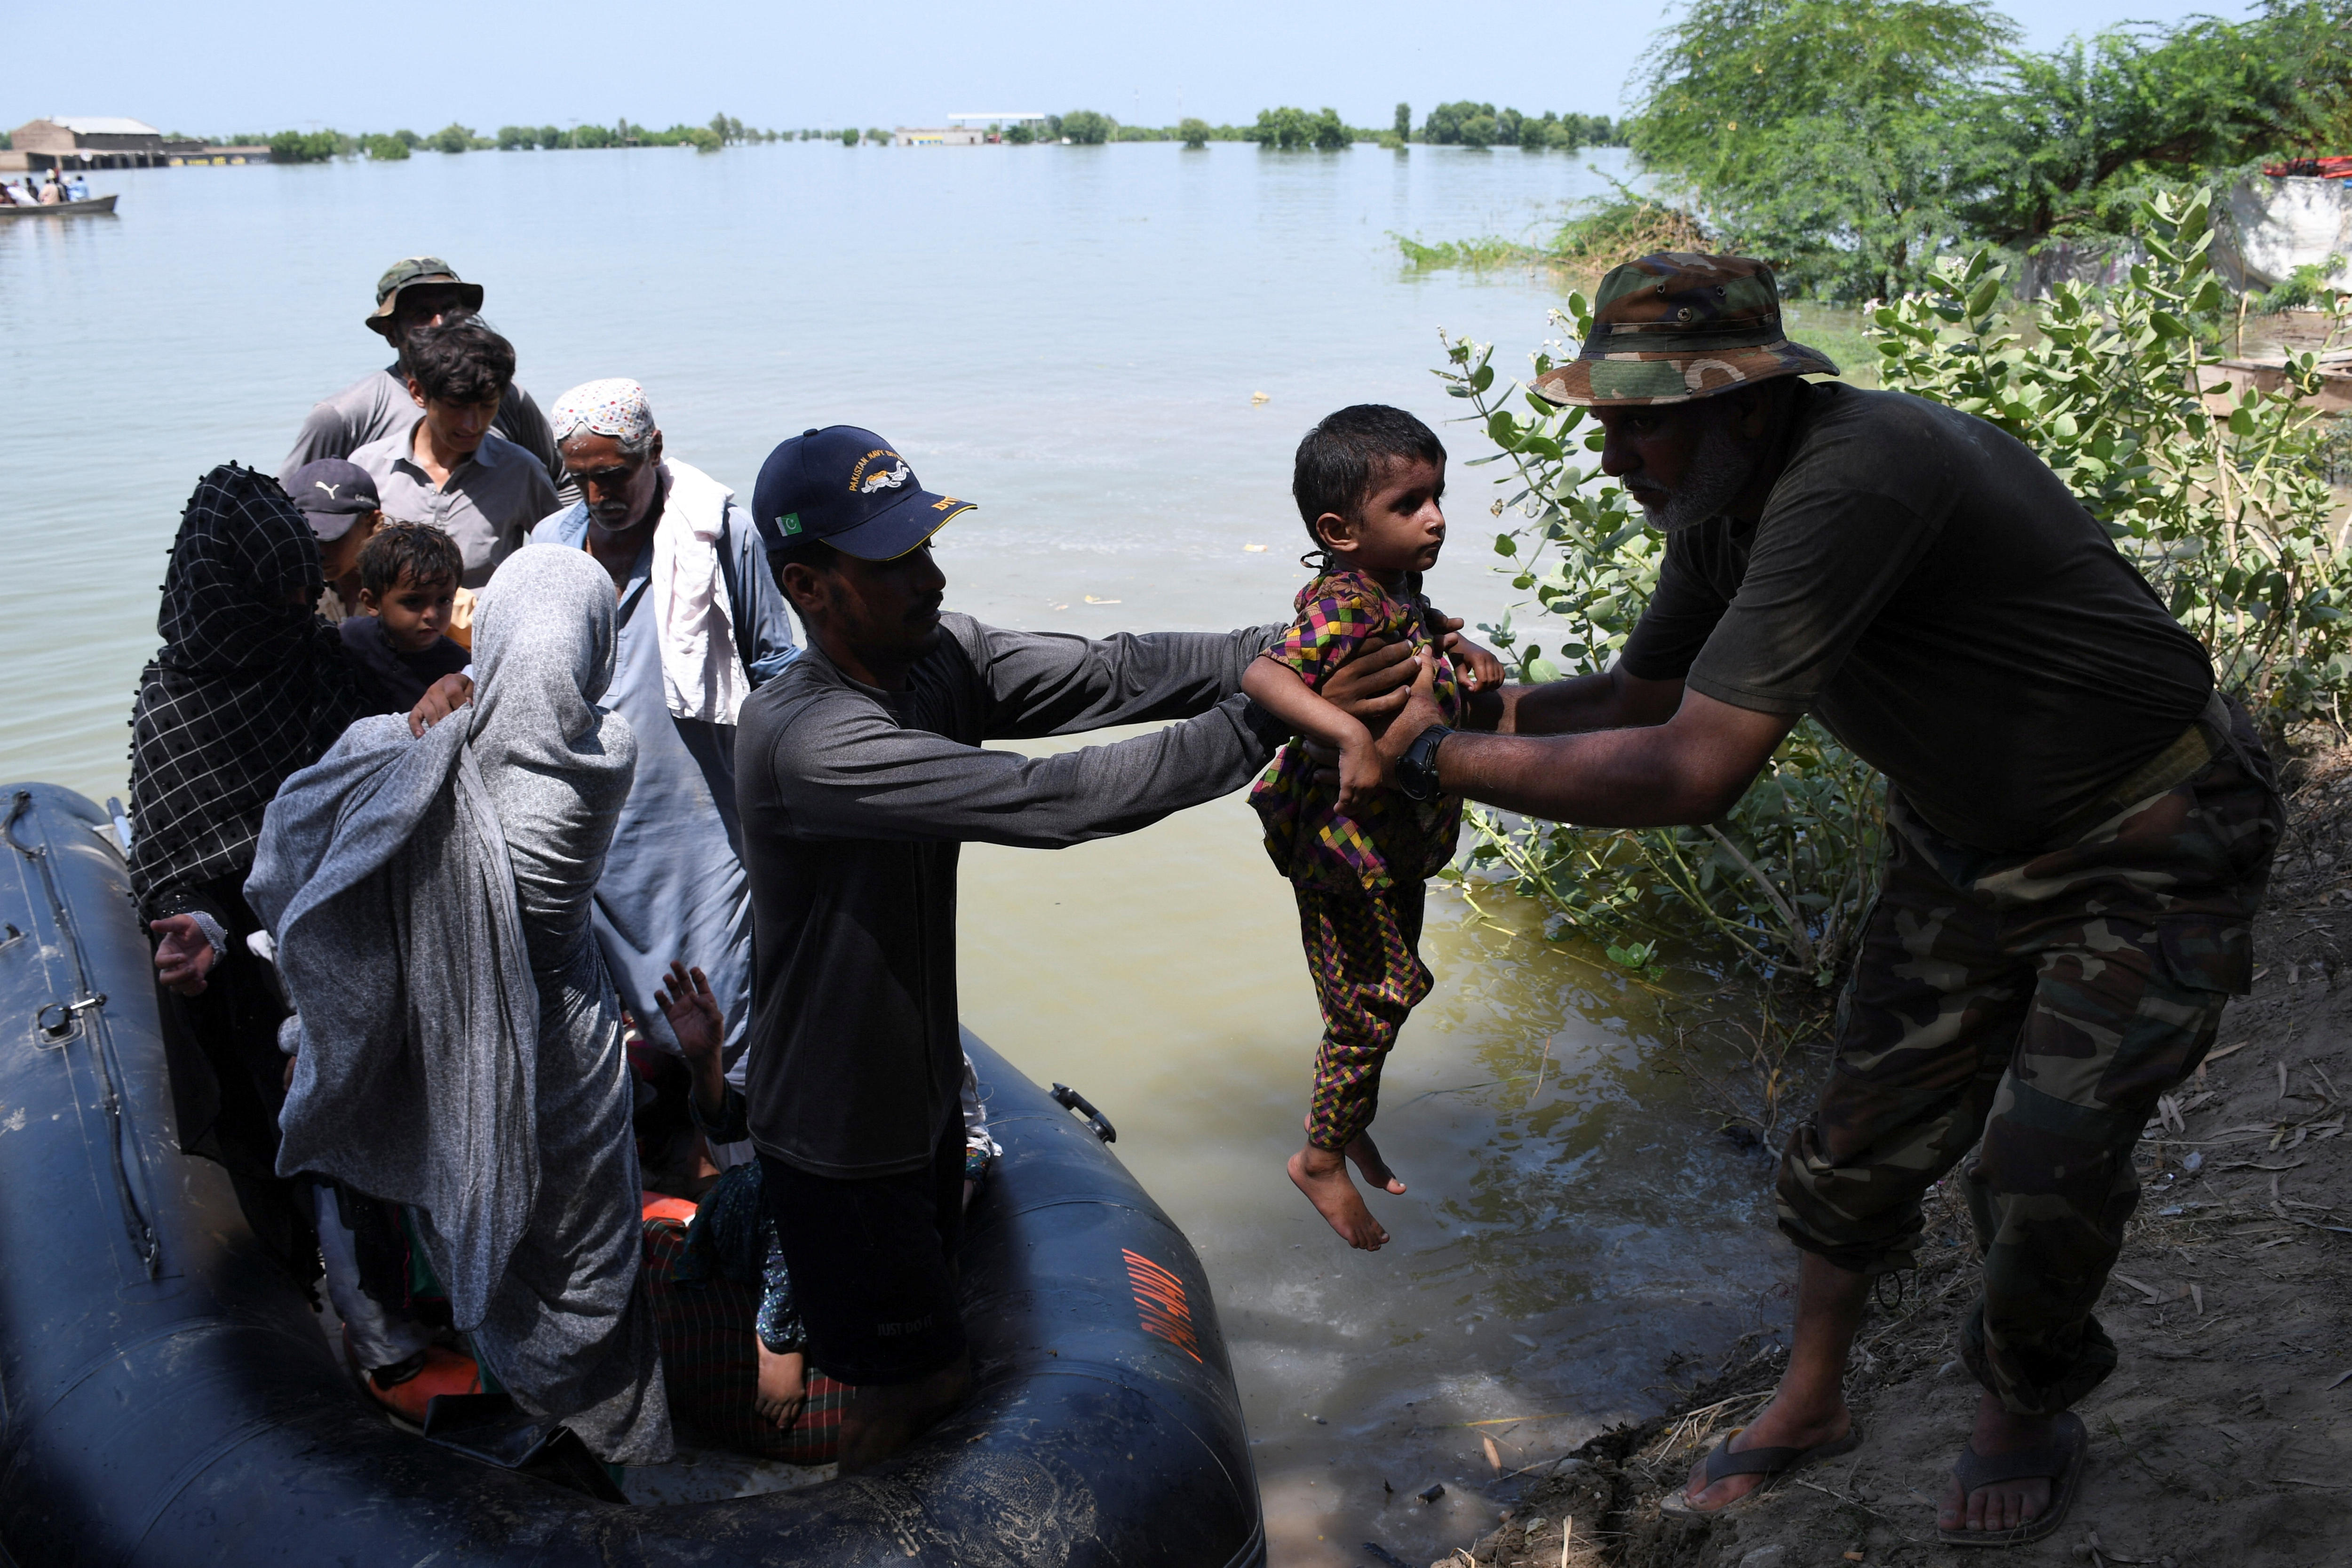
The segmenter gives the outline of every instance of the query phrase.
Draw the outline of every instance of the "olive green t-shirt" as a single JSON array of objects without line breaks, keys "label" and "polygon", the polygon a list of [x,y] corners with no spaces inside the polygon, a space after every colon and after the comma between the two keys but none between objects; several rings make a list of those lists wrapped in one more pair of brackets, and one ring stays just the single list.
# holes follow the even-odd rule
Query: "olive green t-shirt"
[{"label": "olive green t-shirt", "polygon": [[1785,468],[1752,526],[1721,516],[1671,537],[1654,599],[1623,648],[1622,668],[1641,679],[1674,679],[1726,704],[1772,714],[1812,713],[1845,745],[1885,773],[1929,825],[1978,849],[2008,853],[2042,847],[2053,826],[2178,738],[2207,704],[2213,680],[2209,658],[2057,476],[2021,443],[1981,419],[1906,395],[1813,384],[1804,393]]}]

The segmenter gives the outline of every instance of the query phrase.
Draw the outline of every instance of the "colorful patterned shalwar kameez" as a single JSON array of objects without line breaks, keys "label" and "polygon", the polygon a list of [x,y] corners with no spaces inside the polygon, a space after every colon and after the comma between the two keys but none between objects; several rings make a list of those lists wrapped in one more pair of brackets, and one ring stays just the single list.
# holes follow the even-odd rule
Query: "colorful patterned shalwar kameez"
[{"label": "colorful patterned shalwar kameez", "polygon": [[[1337,808],[1337,786],[1317,783],[1311,760],[1297,743],[1284,747],[1249,797],[1265,826],[1265,846],[1276,867],[1293,883],[1300,911],[1303,944],[1326,1024],[1318,1057],[1307,1127],[1310,1144],[1340,1152],[1374,1120],[1382,1062],[1408,1014],[1428,993],[1433,979],[1417,955],[1426,879],[1451,860],[1458,836],[1461,801],[1451,796],[1423,803],[1382,791],[1345,815]],[[1366,640],[1383,637],[1434,650],[1439,631],[1414,574],[1391,592],[1364,572],[1333,569],[1316,577],[1297,596],[1297,619],[1268,653],[1318,691],[1328,674]],[[1451,662],[1438,655],[1434,697],[1447,724],[1459,721],[1461,692]]]}]

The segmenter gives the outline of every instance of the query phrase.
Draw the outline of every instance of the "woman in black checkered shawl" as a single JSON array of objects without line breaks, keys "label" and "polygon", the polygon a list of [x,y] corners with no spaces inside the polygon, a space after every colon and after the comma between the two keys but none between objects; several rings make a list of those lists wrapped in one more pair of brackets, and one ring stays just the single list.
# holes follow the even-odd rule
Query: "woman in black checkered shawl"
[{"label": "woman in black checkered shawl", "polygon": [[132,720],[130,879],[142,916],[157,937],[163,1019],[183,1147],[228,1166],[257,1235],[291,1261],[316,1254],[303,1206],[275,1173],[278,1110],[284,1094],[277,1025],[287,1013],[273,975],[245,942],[259,926],[242,896],[265,810],[285,778],[317,761],[363,710],[337,631],[314,613],[322,578],[313,531],[272,477],[226,465],[205,476],[189,501],[173,550],[157,624],[164,644],[144,671]]}]

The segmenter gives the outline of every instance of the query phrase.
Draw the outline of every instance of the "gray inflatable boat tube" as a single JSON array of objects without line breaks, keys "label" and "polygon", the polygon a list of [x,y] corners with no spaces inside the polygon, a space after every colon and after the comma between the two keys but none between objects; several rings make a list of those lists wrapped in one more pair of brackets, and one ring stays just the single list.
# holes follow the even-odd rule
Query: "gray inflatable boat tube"
[{"label": "gray inflatable boat tube", "polygon": [[1244,1422],[1204,1275],[1187,1240],[1085,1125],[980,1041],[968,1040],[1005,1155],[972,1211],[961,1263],[977,1394],[887,1468],[801,1490],[661,1508],[611,1503],[466,1458],[392,1426],[352,1389],[301,1292],[262,1258],[220,1168],[177,1152],[151,965],[108,815],[71,791],[34,784],[0,791],[0,1558],[26,1565],[530,1564],[1122,1565],[1126,1568],[1244,1568],[1265,1562],[1262,1518]]}]

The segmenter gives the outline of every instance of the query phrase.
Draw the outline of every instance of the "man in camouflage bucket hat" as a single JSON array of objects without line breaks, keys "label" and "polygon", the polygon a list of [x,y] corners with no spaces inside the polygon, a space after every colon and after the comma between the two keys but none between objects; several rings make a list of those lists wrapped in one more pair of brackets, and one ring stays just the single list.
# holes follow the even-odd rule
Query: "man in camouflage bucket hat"
[{"label": "man in camouflage bucket hat", "polygon": [[1827,355],[1785,338],[1775,281],[1768,265],[1745,258],[1663,252],[1612,269],[1597,293],[1594,333],[1575,359],[1539,379],[1537,394],[1554,403],[1610,406],[1684,403],[1745,384],[1793,374],[1841,373]]},{"label": "man in camouflage bucket hat", "polygon": [[2070,1408],[2115,1367],[2116,1349],[2093,1315],[2138,1192],[2132,1151],[2158,1100],[2204,1059],[2228,998],[2251,984],[2250,928],[2284,820],[2269,763],[2243,712],[2216,691],[2210,660],[2059,479],[2021,443],[1976,417],[1908,395],[1801,379],[1835,367],[1787,338],[1769,268],[1748,258],[1650,255],[1611,272],[1580,354],[1537,380],[1539,397],[1591,407],[1604,435],[1601,461],[1668,538],[1655,594],[1612,668],[1494,696],[1472,734],[1438,724],[1424,670],[1379,745],[1403,793],[1458,795],[1547,819],[1613,828],[1710,823],[1737,802],[1797,720],[1809,714],[1888,778],[1889,861],[1840,1015],[1832,1081],[1781,1159],[1779,1224],[1802,1253],[1790,1364],[1771,1404],[1696,1468],[1675,1508],[1716,1512],[1772,1477],[1860,1444],[1841,1378],[1874,1277],[1912,1266],[1925,1191],[1960,1163],[1982,1258],[1982,1296],[1964,1331],[1961,1356],[1983,1387],[1974,1429],[1945,1489],[1938,1536],[1956,1545],[2010,1545],[2047,1536],[2063,1518],[2082,1472],[2088,1435]]},{"label": "man in camouflage bucket hat", "polygon": [[[282,484],[304,465],[325,458],[346,458],[362,447],[412,427],[418,414],[397,356],[394,363],[371,374],[312,407],[278,473]],[[485,296],[482,285],[462,281],[450,265],[438,257],[420,256],[398,259],[381,275],[375,288],[375,306],[362,323],[400,351],[411,331],[459,314],[478,312]],[[546,469],[562,504],[575,502],[580,491],[565,470],[547,418],[528,392],[510,382],[503,394],[490,433],[522,447]]]}]

